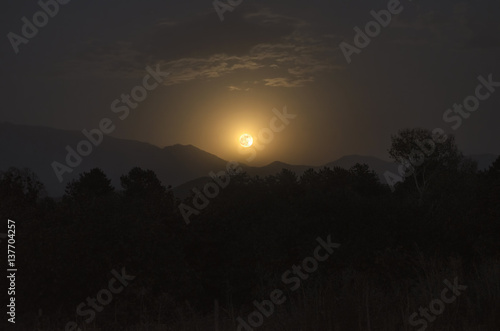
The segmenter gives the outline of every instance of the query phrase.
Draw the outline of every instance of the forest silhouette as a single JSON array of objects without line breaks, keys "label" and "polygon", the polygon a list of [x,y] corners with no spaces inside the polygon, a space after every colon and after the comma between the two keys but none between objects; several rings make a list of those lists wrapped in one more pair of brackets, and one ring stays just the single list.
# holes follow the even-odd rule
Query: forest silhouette
[{"label": "forest silhouette", "polygon": [[[102,170],[95,168],[68,184],[62,198],[46,197],[43,185],[29,169],[12,168],[0,173],[0,218],[16,220],[16,243],[19,284],[16,295],[19,318],[27,329],[52,330],[62,329],[69,320],[77,320],[83,330],[100,327],[106,330],[123,330],[132,326],[137,330],[214,330],[235,330],[237,316],[245,316],[254,309],[252,302],[266,299],[274,288],[280,288],[288,298],[258,330],[412,330],[408,317],[440,294],[444,280],[457,278],[469,288],[432,322],[432,326],[460,330],[493,330],[500,325],[500,286],[500,157],[486,170],[478,171],[476,165],[459,152],[453,139],[449,139],[391,191],[367,165],[357,164],[349,169],[335,168],[311,169],[299,176],[287,169],[268,177],[252,177],[244,173],[232,175],[229,185],[186,225],[178,209],[179,204],[192,201],[192,196],[182,201],[174,196],[171,188],[161,183],[153,171],[135,167],[121,177],[121,187],[115,188]],[[108,285],[112,270],[123,269],[136,277],[90,324],[74,312],[78,304]],[[317,238],[329,236],[341,246],[294,292],[279,280],[283,273],[312,254]],[[391,155],[408,155],[417,140],[432,134],[425,129],[400,130],[392,139]]]}]

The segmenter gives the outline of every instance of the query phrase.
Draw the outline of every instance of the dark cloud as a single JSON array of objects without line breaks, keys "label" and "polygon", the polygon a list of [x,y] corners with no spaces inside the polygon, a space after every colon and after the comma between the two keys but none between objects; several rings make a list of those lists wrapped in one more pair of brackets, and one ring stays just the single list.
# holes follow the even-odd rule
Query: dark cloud
[{"label": "dark cloud", "polygon": [[[59,72],[78,74],[82,70],[86,75],[93,73],[98,76],[104,72],[121,72],[125,75],[143,75],[144,63],[159,64],[173,73],[165,85],[173,85],[201,79],[215,79],[235,72],[260,70],[262,77],[260,81],[262,85],[273,87],[298,87],[314,81],[314,76],[340,68],[333,64],[335,47],[327,38],[307,36],[307,23],[299,19],[272,13],[269,9],[260,9],[253,12],[242,14],[233,13],[223,25],[210,14],[199,15],[184,21],[163,20],[155,24],[138,40],[114,42],[106,42],[102,40],[92,40],[81,44],[78,48],[82,50],[79,55],[65,62]],[[233,87],[242,90],[249,90],[243,86]],[[280,72],[274,72],[273,69],[280,68]]]}]

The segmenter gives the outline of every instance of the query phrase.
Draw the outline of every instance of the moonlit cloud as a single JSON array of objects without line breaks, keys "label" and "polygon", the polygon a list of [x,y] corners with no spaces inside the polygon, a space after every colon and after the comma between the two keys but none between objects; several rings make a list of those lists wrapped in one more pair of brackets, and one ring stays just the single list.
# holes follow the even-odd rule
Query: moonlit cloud
[{"label": "moonlit cloud", "polygon": [[[104,73],[142,76],[144,62],[161,64],[162,68],[172,73],[164,84],[169,86],[203,80],[213,80],[237,73],[256,72],[262,77],[255,84],[270,87],[299,87],[314,82],[316,76],[323,75],[342,68],[340,64],[334,64],[336,46],[330,44],[328,37],[308,37],[306,31],[300,31],[307,26],[303,21],[282,15],[272,14],[268,9],[244,15],[241,30],[264,26],[274,32],[273,43],[262,43],[260,38],[255,38],[254,44],[246,43],[247,52],[243,52],[237,47],[232,50],[225,47],[215,51],[211,54],[185,57],[179,49],[177,58],[160,48],[149,46],[147,53],[140,49],[144,42],[122,41],[109,44],[95,40],[85,42],[87,50],[77,57],[62,64],[60,72],[77,74],[81,70],[87,75]],[[163,21],[153,25],[149,44],[153,44],[152,38],[161,38],[171,34],[180,28],[190,26],[191,22],[181,22]],[[185,53],[190,54],[190,47],[184,47]],[[200,16],[198,21],[205,22],[205,16]],[[245,87],[233,85],[240,90],[246,90]],[[224,49],[228,52],[219,52]],[[148,52],[153,48],[154,52]]]}]

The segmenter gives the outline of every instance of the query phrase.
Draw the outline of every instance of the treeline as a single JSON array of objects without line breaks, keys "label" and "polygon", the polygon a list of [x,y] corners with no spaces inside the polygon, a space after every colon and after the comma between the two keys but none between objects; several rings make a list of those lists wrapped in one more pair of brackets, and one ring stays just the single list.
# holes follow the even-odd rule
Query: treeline
[{"label": "treeline", "polygon": [[[251,177],[244,173],[234,175],[229,185],[187,226],[177,207],[184,202],[176,199],[171,190],[160,182],[153,171],[135,168],[121,177],[121,188],[114,188],[105,173],[98,169],[82,173],[78,179],[68,184],[63,198],[55,199],[45,196],[43,186],[31,171],[12,168],[0,174],[0,214],[2,220],[16,219],[16,230],[18,277],[18,319],[41,329],[63,328],[68,321],[76,320],[85,325],[85,318],[75,313],[77,305],[107,286],[112,271],[124,268],[136,278],[90,323],[112,329],[153,321],[160,324],[175,324],[186,311],[211,312],[216,299],[223,309],[252,310],[251,302],[269,295],[268,290],[279,287],[281,274],[310,255],[316,244],[316,238],[331,235],[333,241],[342,245],[302,286],[301,291],[342,285],[342,276],[347,269],[363,274],[377,287],[404,280],[411,283],[422,276],[414,261],[418,259],[437,260],[460,259],[466,277],[474,278],[474,269],[485,260],[500,258],[500,157],[487,171],[477,171],[475,165],[459,154],[454,154],[454,162],[444,162],[442,153],[439,164],[431,156],[422,164],[427,174],[417,171],[398,185],[393,193],[368,166],[358,164],[350,169],[326,168],[319,171],[309,170],[299,177],[288,169],[264,178]],[[425,181],[425,190],[418,182]]]}]

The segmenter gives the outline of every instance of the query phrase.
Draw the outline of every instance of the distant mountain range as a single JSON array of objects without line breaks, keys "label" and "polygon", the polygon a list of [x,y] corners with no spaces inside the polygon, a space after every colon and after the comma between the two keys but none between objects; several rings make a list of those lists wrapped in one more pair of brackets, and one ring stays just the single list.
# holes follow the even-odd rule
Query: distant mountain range
[{"label": "distant mountain range", "polygon": [[[82,158],[82,162],[70,173],[64,173],[62,183],[57,178],[52,167],[54,161],[64,164],[67,153],[66,148],[67,144],[75,149],[80,141],[85,138],[81,132],[61,130],[51,128],[0,123],[0,172],[12,166],[20,168],[28,168],[34,171],[45,185],[47,192],[50,196],[62,196],[66,185],[71,180],[77,178],[80,173],[99,166],[110,178],[115,187],[120,188],[119,177],[129,171],[135,166],[153,170],[164,184],[174,186],[174,193],[180,197],[187,195],[194,186],[200,187],[209,179],[208,174],[226,169],[227,161],[191,145],[176,145],[160,148],[150,144],[105,136],[101,144],[93,149],[89,155]],[[319,167],[303,165],[291,165],[280,162],[274,162],[262,167],[251,167],[243,164],[243,169],[250,175],[265,176],[275,174],[285,167],[300,175],[309,168],[317,169],[337,166],[348,169],[357,163],[365,163],[382,178],[384,171],[391,171],[397,174],[397,165],[372,156],[350,155]],[[480,169],[484,169],[493,163],[497,156],[490,154],[470,155],[477,161]]]}]

